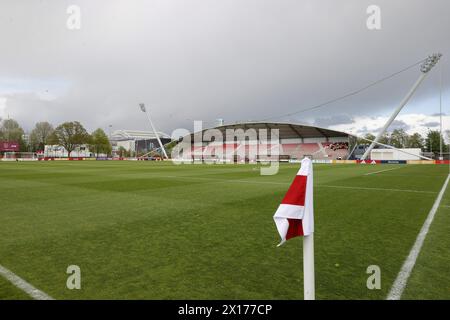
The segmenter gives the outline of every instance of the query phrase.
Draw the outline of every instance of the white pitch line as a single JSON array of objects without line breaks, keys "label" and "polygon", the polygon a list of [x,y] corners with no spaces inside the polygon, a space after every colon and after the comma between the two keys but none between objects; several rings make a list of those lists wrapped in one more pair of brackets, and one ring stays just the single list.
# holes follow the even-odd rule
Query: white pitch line
[{"label": "white pitch line", "polygon": [[54,300],[54,299],[42,291],[36,288],[6,268],[0,265],[0,275],[4,277],[5,279],[9,281],[15,286],[26,293],[27,294],[31,297],[36,300]]},{"label": "white pitch line", "polygon": [[443,186],[438,195],[423,225],[409,254],[402,267],[387,297],[387,300],[400,300],[400,299],[405,288],[410,275],[414,266],[432,222],[437,211],[450,179],[450,173],[446,179]]},{"label": "white pitch line", "polygon": [[394,170],[402,168],[403,167],[394,167],[396,168],[392,168],[378,171],[374,172],[370,172],[363,175],[370,175],[380,173]]},{"label": "white pitch line", "polygon": [[320,184],[315,186],[319,187],[338,188],[347,189],[364,190],[373,191],[371,190],[378,191],[401,192],[417,193],[434,194],[437,192],[420,190],[402,189],[385,188],[367,187],[355,187],[349,186],[329,185],[320,185]]},{"label": "white pitch line", "polygon": [[[234,179],[235,180],[227,179],[221,179],[201,177],[174,176],[157,176],[160,177],[165,178],[184,179],[196,181],[200,180],[220,182],[239,183],[258,184],[281,185],[289,185],[291,182],[284,182],[262,181],[253,181]],[[415,193],[432,194],[436,194],[436,192],[432,191],[421,190],[401,189],[386,188],[366,187],[338,186],[340,185],[324,185],[318,184],[314,187],[336,188],[347,189],[361,190],[374,191],[401,192]]]}]

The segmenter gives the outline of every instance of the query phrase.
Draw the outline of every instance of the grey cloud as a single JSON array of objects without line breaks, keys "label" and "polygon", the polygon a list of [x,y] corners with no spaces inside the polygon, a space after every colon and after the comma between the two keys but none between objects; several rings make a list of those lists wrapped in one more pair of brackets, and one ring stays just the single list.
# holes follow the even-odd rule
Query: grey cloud
[{"label": "grey cloud", "polygon": [[410,129],[410,126],[408,124],[401,120],[394,120],[390,126],[389,129],[389,131],[392,131],[398,129],[402,129],[406,131]]},{"label": "grey cloud", "polygon": [[427,122],[422,124],[424,125],[422,126],[427,127],[436,127],[440,126],[440,123],[438,122]]},{"label": "grey cloud", "polygon": [[[200,0],[132,1],[96,0],[47,1],[5,0],[0,3],[0,62],[1,78],[40,81],[62,78],[68,89],[49,102],[31,94],[8,95],[4,113],[16,118],[28,129],[44,117],[55,124],[67,120],[80,120],[90,130],[112,124],[113,128],[148,129],[148,123],[138,108],[139,101],[147,104],[159,129],[169,133],[176,127],[192,128],[192,119],[211,121],[221,117],[227,122],[251,119],[256,120],[277,116],[319,104],[364,86],[423,58],[433,51],[441,51],[445,58],[450,55],[450,42],[441,40],[448,37],[450,3],[446,0],[380,0],[376,2],[382,9],[382,30],[370,31],[365,27],[366,9],[373,1],[361,0],[336,1],[290,0],[241,0],[219,1]],[[420,73],[414,68],[360,94],[316,110],[281,119],[299,122],[326,123],[326,118],[344,119],[346,115],[387,115],[399,103]],[[437,73],[432,72],[405,110],[422,111],[421,102],[436,96]],[[69,4],[79,5],[82,11],[82,28],[78,31],[66,30],[66,9]],[[447,62],[443,73],[448,74],[450,66]]]},{"label": "grey cloud", "polygon": [[[391,132],[394,130],[402,129],[406,131],[410,129],[411,128],[408,124],[401,120],[394,120],[389,127],[388,126],[387,132]],[[376,129],[371,131],[373,133],[378,133],[381,131],[382,127],[380,127]],[[367,128],[366,129],[367,131]]]},{"label": "grey cloud", "polygon": [[344,124],[349,124],[353,123],[353,118],[347,115],[336,115],[338,116],[316,118],[313,124],[313,125],[321,127],[328,127],[333,125]]}]

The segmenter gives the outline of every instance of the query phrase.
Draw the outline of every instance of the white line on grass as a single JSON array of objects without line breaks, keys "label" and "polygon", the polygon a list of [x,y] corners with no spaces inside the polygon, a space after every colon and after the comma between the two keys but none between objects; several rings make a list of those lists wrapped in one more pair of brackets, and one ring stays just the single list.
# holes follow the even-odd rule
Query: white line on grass
[{"label": "white line on grass", "polygon": [[389,171],[396,170],[401,168],[403,167],[394,167],[396,168],[392,168],[378,171],[372,172],[370,172],[363,175],[369,175],[376,174]]},{"label": "white line on grass", "polygon": [[349,189],[375,191],[380,191],[399,192],[420,193],[430,194],[434,194],[437,192],[429,191],[418,190],[404,189],[382,188],[370,187],[355,187],[349,186],[329,185],[320,185],[320,184],[316,186],[319,187],[338,188]]},{"label": "white line on grass", "polygon": [[[285,182],[263,181],[256,181],[258,180],[253,181],[236,179],[222,179],[202,177],[173,176],[158,176],[164,178],[182,179],[195,181],[202,180],[219,182],[223,183],[227,182],[232,183],[241,183],[258,184],[281,185],[288,185],[292,182]],[[432,191],[419,190],[403,189],[383,188],[369,187],[354,187],[350,186],[328,185],[324,185],[318,184],[314,187],[338,188],[347,189],[363,190],[374,191],[402,192],[417,193],[432,194],[436,194],[436,192]]]},{"label": "white line on grass", "polygon": [[9,281],[15,286],[26,293],[27,294],[31,297],[36,300],[54,300],[54,299],[42,291],[36,288],[6,268],[0,265],[0,275],[4,277],[5,279]]},{"label": "white line on grass", "polygon": [[418,235],[414,244],[397,277],[387,297],[387,300],[400,300],[400,299],[405,288],[411,272],[414,267],[415,263],[420,252],[424,241],[429,230],[431,224],[437,211],[450,179],[450,174],[449,174],[432,207]]}]

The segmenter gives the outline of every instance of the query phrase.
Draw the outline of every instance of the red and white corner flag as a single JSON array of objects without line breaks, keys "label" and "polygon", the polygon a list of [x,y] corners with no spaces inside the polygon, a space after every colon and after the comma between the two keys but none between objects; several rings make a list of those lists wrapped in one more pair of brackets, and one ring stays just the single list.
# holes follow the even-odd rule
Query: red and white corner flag
[{"label": "red and white corner flag", "polygon": [[313,174],[312,161],[308,158],[304,158],[301,162],[301,167],[276,212],[274,216],[275,223],[281,238],[281,243],[278,245],[282,245],[285,241],[297,236],[307,236],[312,234],[314,230],[313,197]]},{"label": "red and white corner flag", "polygon": [[301,167],[276,212],[274,216],[275,223],[281,238],[281,242],[278,246],[282,245],[285,241],[298,236],[303,236],[303,258],[304,280],[304,300],[315,300],[315,282],[314,259],[314,242],[313,238],[314,226],[313,191],[313,173],[312,160],[308,158],[304,158],[301,162]]}]

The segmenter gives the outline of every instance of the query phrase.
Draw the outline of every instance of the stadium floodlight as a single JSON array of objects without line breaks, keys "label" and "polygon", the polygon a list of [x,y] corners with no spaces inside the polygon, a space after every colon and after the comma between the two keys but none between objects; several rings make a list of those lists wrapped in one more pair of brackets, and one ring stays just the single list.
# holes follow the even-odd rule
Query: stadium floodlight
[{"label": "stadium floodlight", "polygon": [[140,103],[139,105],[142,112],[144,112],[147,116],[149,122],[155,135],[160,147],[161,147],[163,154],[166,159],[168,159],[168,157],[165,149],[154,126],[152,120],[151,120],[149,112],[147,112],[146,108],[144,103]]},{"label": "stadium floodlight", "polygon": [[426,58],[424,62],[421,64],[420,68],[421,74],[410,90],[407,94],[403,99],[398,107],[394,111],[377,136],[367,149],[361,158],[361,160],[365,160],[369,156],[371,151],[385,133],[387,129],[395,119],[397,116],[413,95],[419,86],[425,78],[431,69],[435,66],[442,56],[442,53],[434,53]]},{"label": "stadium floodlight", "polygon": [[435,66],[442,56],[442,54],[440,53],[435,53],[431,55],[421,64],[420,69],[422,73],[427,73]]}]

